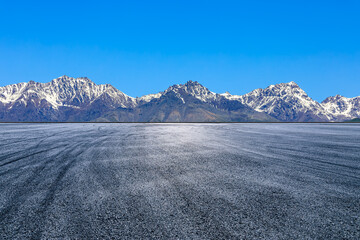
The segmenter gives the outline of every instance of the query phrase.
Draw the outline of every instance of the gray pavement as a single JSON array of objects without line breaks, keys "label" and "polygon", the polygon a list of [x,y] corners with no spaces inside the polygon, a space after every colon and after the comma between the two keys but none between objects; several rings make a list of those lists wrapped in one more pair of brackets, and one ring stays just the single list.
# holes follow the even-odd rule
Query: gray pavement
[{"label": "gray pavement", "polygon": [[360,239],[360,124],[95,124],[0,124],[0,239]]}]

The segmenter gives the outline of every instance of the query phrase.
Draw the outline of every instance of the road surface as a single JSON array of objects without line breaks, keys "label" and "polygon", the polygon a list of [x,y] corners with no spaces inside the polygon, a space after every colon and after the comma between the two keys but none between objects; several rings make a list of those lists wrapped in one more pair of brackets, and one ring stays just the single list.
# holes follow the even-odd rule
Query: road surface
[{"label": "road surface", "polygon": [[360,239],[360,124],[98,124],[89,123],[85,124],[0,124],[0,239]]}]

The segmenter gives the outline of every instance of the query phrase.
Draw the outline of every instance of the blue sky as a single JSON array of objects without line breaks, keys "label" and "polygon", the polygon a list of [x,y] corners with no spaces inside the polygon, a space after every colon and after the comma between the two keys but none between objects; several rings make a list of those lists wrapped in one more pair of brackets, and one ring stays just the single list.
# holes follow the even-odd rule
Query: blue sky
[{"label": "blue sky", "polygon": [[315,100],[321,101],[328,96],[338,94],[350,97],[360,96],[360,1],[296,1],[259,0],[245,1],[178,0],[159,1],[155,0],[149,1],[65,1],[3,1],[0,7],[0,86],[32,80],[45,83],[63,74],[74,77],[87,76],[97,84],[109,83],[125,93],[135,97],[164,90],[170,85],[185,82],[190,79],[198,81],[213,91],[221,93],[227,91],[233,94],[243,94],[259,87],[263,88],[276,83],[295,81]]}]

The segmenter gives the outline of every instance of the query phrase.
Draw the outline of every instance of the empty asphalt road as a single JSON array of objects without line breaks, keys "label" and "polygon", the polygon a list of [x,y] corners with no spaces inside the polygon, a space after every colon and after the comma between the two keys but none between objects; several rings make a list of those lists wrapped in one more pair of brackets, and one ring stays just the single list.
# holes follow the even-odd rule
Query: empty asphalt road
[{"label": "empty asphalt road", "polygon": [[85,124],[0,124],[0,239],[360,239],[360,124],[98,124],[89,123]]}]

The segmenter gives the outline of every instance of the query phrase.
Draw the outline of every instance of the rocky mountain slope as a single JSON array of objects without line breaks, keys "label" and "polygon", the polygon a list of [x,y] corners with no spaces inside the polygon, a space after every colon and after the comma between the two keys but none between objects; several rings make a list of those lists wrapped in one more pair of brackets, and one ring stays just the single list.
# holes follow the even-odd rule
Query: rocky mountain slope
[{"label": "rocky mountain slope", "polygon": [[283,83],[270,86],[264,89],[257,89],[247,94],[241,96],[237,95],[232,95],[228,93],[222,94],[228,99],[237,100],[259,112],[264,112],[281,121],[288,121],[303,122],[316,121],[325,122],[334,120],[331,114],[328,113],[321,104],[312,99],[294,82],[287,83]]},{"label": "rocky mountain slope", "polygon": [[335,119],[339,121],[352,119],[360,117],[360,97],[348,98],[338,95],[330,97],[329,97],[324,100],[321,104],[326,110],[328,112],[333,116],[333,119]]},{"label": "rocky mountain slope", "polygon": [[33,81],[5,86],[0,88],[0,119],[3,121],[67,121],[71,119],[75,121],[77,120],[75,116],[82,112],[89,112],[94,114],[104,109],[114,109],[120,107],[134,107],[136,103],[135,99],[130,97],[108,84],[102,85],[97,85],[87,78],[72,78],[67,76],[63,76],[46,83],[38,83]]},{"label": "rocky mountain slope", "polygon": [[159,93],[155,96],[151,96],[151,100],[146,102],[141,101],[135,109],[117,109],[110,112],[96,121],[129,121],[152,122],[241,122],[276,121],[276,119],[264,113],[258,112],[238,101],[229,100],[219,94],[213,93],[197,82],[189,81],[184,84],[173,85],[163,92]]},{"label": "rocky mountain slope", "polygon": [[125,94],[108,84],[97,85],[87,78],[74,78],[63,76],[46,83],[37,83],[33,81],[0,87],[0,122],[9,121],[13,122],[26,121],[30,122],[37,121],[42,122],[51,121],[108,121],[131,122],[225,122],[270,121],[301,122],[315,122],[342,121],[360,117],[360,97],[352,98],[347,98],[340,96],[330,97],[319,103],[312,99],[294,82],[272,85],[264,89],[257,89],[245,95],[218,94],[211,91],[197,82],[189,81],[187,83],[174,85],[162,92],[151,94],[138,98],[133,98]]}]

